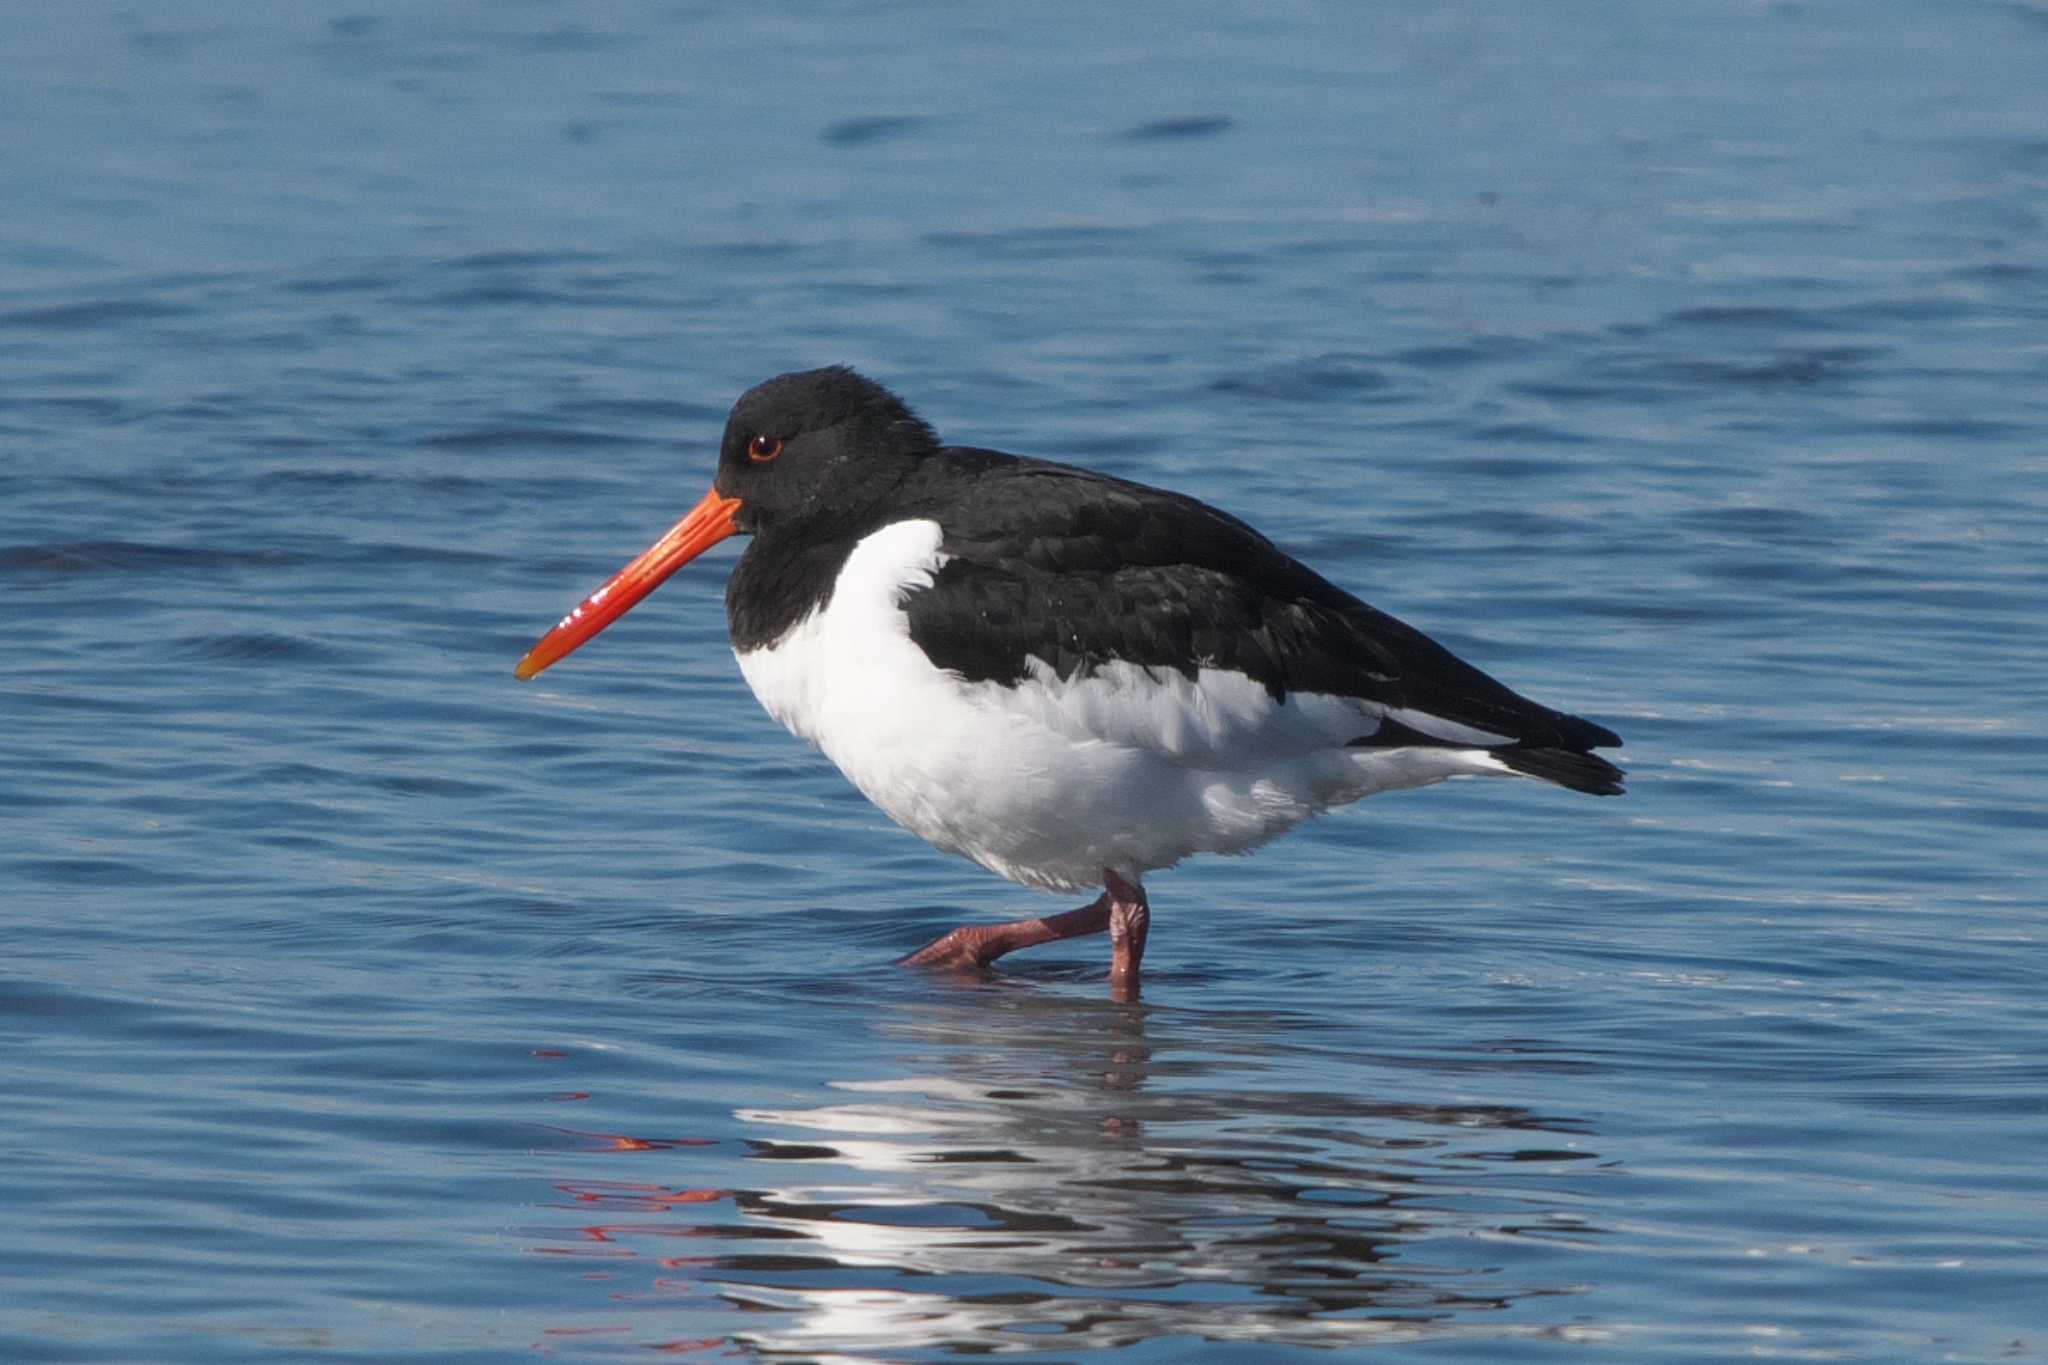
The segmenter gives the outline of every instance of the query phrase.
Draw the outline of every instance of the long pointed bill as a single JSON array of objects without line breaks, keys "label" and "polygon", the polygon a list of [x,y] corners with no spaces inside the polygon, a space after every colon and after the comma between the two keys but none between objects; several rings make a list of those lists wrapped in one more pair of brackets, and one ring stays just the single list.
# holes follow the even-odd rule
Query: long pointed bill
[{"label": "long pointed bill", "polygon": [[724,497],[713,490],[651,547],[633,560],[582,602],[535,644],[514,669],[516,678],[527,681],[578,648],[626,612],[680,567],[739,529],[734,519],[741,500]]}]

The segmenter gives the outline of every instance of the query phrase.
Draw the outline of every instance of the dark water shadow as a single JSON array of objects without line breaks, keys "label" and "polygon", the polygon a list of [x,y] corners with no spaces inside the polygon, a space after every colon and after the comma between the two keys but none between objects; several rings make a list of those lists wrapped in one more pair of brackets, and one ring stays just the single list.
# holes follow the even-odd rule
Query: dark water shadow
[{"label": "dark water shadow", "polygon": [[736,1111],[758,1181],[726,1190],[579,1190],[578,1233],[587,1244],[594,1215],[605,1247],[658,1265],[646,1291],[701,1327],[705,1312],[746,1326],[721,1340],[761,1355],[936,1356],[1092,1351],[1173,1337],[1197,1357],[1227,1358],[1247,1346],[1321,1348],[1440,1338],[1558,1336],[1569,1310],[1517,1311],[1580,1288],[1558,1268],[1603,1236],[1585,1202],[1584,1181],[1601,1173],[1585,1119],[1476,1100],[1448,1103],[1319,1087],[1316,1079],[1375,1075],[1326,1032],[1328,1020],[1268,1011],[1196,1011],[1122,1007],[1054,989],[1004,981],[957,987],[917,985],[874,1006],[875,1074],[844,1077],[828,1102]]}]

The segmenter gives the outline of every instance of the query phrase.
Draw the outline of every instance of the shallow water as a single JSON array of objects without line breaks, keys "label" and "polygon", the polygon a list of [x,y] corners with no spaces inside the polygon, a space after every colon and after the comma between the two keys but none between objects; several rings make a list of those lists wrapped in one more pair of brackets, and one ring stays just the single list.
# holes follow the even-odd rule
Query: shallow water
[{"label": "shallow water", "polygon": [[[0,60],[0,574],[9,649],[0,676],[0,1078],[0,1356],[11,1361],[579,1358],[1321,1360],[1352,1350],[1498,1362],[1598,1349],[1612,1359],[2032,1360],[2048,1342],[2042,866],[2048,865],[2048,346],[2041,80],[2048,16],[2038,5],[1302,6],[1203,12],[458,4],[419,14],[215,4],[164,12],[92,5],[25,9]],[[1526,783],[1460,783],[1345,810],[1246,860],[1202,860],[1158,878],[1144,1003],[1109,1003],[1099,941],[1036,950],[984,983],[898,972],[889,961],[956,923],[1060,908],[903,836],[756,708],[723,645],[721,550],[534,685],[509,676],[531,639],[698,497],[732,396],[779,369],[853,362],[900,390],[949,437],[1089,463],[1205,496],[1531,694],[1618,728],[1632,792],[1601,802]]]}]

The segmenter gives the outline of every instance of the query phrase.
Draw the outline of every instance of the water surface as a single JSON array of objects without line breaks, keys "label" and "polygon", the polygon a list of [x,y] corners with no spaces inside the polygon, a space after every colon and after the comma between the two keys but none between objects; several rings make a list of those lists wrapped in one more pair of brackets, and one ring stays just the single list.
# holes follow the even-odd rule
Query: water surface
[{"label": "water surface", "polygon": [[[209,4],[164,11],[88,4],[22,10],[0,58],[0,583],[8,649],[0,674],[1,1077],[0,1358],[29,1361],[633,1359],[1319,1361],[1358,1352],[1439,1360],[2034,1359],[2047,1341],[2043,901],[2048,715],[2048,294],[2039,6],[1810,3],[1123,10],[459,3],[427,11]],[[724,647],[719,550],[570,662],[523,687],[509,669],[534,636],[700,495],[730,399],[775,371],[852,362],[901,391],[950,438],[1083,462],[1205,496],[1531,694],[1621,730],[1631,795],[1601,802],[1527,783],[1466,783],[1372,800],[1244,860],[1204,860],[1158,878],[1144,1003],[1109,1003],[1100,942],[1039,949],[979,983],[898,972],[889,961],[954,924],[1062,908],[903,836],[756,708]]]}]

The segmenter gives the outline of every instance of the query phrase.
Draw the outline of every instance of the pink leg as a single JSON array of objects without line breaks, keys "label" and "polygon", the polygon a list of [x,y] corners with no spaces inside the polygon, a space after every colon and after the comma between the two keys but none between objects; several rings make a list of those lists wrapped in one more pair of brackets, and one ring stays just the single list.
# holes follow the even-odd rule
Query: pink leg
[{"label": "pink leg", "polygon": [[1141,884],[1126,881],[1113,872],[1105,871],[1106,897],[1110,903],[1110,932],[1112,944],[1112,962],[1110,976],[1112,998],[1120,1002],[1134,1001],[1139,997],[1141,960],[1145,949],[1149,926],[1149,905]]},{"label": "pink leg", "polygon": [[1111,926],[1112,910],[1108,892],[1089,905],[1053,916],[989,925],[962,926],[901,960],[900,965],[981,969],[1010,952],[1048,942],[1103,932]]},{"label": "pink leg", "polygon": [[1105,891],[1095,902],[1077,909],[1051,916],[993,925],[960,927],[899,961],[901,965],[943,967],[973,970],[983,969],[1009,952],[1053,941],[1109,931],[1112,940],[1111,995],[1120,1002],[1138,998],[1139,970],[1149,926],[1149,908],[1142,886],[1105,870]]}]

